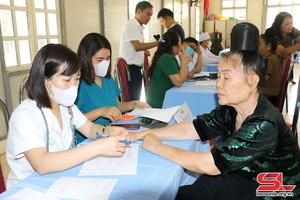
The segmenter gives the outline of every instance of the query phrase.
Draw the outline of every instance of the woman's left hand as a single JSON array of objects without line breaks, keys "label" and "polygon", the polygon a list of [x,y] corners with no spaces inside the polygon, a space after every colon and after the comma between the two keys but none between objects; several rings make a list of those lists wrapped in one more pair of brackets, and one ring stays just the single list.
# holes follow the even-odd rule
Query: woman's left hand
[{"label": "woman's left hand", "polygon": [[139,101],[133,101],[134,108],[136,108],[136,107],[144,109],[145,108],[151,108],[151,107],[148,103]]}]

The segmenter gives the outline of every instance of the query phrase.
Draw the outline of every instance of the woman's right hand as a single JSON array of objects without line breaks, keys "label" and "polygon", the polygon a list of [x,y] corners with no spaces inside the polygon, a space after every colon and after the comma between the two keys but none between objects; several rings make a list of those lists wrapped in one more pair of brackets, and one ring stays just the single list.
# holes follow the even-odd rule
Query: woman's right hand
[{"label": "woman's right hand", "polygon": [[188,64],[190,60],[190,55],[188,53],[184,52],[183,52],[179,55],[181,62],[181,66],[185,66],[185,68]]},{"label": "woman's right hand", "polygon": [[113,136],[105,138],[102,138],[98,139],[93,142],[97,150],[97,154],[100,156],[113,157],[120,157],[125,153],[127,145],[124,143],[120,141],[122,140],[126,140],[126,136],[122,135],[118,136]]},{"label": "woman's right hand", "polygon": [[112,121],[113,122],[114,122],[118,121],[122,119],[122,114],[119,109],[113,106],[109,107],[105,107],[98,109],[100,110],[100,114],[99,115]]}]

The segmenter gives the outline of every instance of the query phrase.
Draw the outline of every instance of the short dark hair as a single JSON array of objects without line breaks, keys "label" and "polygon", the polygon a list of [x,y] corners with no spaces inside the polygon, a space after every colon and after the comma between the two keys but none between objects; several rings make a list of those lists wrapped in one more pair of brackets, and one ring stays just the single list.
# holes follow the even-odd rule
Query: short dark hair
[{"label": "short dark hair", "polygon": [[191,43],[195,43],[197,46],[199,43],[195,38],[191,37],[186,37],[188,38],[185,38],[183,42]]},{"label": "short dark hair", "polygon": [[77,54],[67,47],[63,45],[59,44],[47,44],[39,50],[34,59],[26,85],[27,94],[29,98],[36,101],[39,108],[44,107],[51,108],[51,101],[48,95],[47,90],[45,86],[45,79],[51,79],[51,77],[60,71],[63,66],[63,69],[60,75],[70,76],[80,71],[81,67],[81,62]]},{"label": "short dark hair", "polygon": [[[81,75],[81,79],[82,79],[89,85],[93,84],[94,83],[95,75],[95,71],[91,59],[100,49],[104,48],[108,49],[111,53],[112,51],[110,42],[108,41],[106,37],[98,33],[89,33],[82,39],[79,45],[77,52],[77,54],[81,60],[82,64]],[[111,77],[111,61],[110,60],[110,64],[107,73],[105,77]]]},{"label": "short dark hair", "polygon": [[170,9],[164,8],[163,8],[158,12],[157,17],[157,19],[161,17],[165,19],[168,17],[174,18],[174,14],[173,13]]},{"label": "short dark hair", "polygon": [[146,10],[148,8],[153,8],[152,4],[147,1],[142,1],[138,3],[137,4],[135,9],[135,13],[137,13],[138,9],[142,11]]}]

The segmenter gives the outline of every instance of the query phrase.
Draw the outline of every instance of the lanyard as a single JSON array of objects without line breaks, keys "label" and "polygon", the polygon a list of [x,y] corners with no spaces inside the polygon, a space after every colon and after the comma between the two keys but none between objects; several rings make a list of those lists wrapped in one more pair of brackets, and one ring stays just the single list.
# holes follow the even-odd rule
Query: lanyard
[{"label": "lanyard", "polygon": [[[76,146],[75,139],[75,125],[73,123],[73,112],[70,106],[68,106],[68,112],[70,115],[70,126],[72,133],[72,142],[70,146],[70,148],[74,148]],[[49,127],[44,113],[41,107],[40,110],[42,114],[45,124],[46,128],[46,137],[47,135],[46,141],[47,139],[46,143],[47,143],[46,147],[48,154],[49,152]]]}]

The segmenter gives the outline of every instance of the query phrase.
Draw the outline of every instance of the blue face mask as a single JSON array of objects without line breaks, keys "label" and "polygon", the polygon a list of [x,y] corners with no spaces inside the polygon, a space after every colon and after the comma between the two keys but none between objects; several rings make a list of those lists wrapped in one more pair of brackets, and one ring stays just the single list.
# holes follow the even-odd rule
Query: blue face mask
[{"label": "blue face mask", "polygon": [[187,45],[186,49],[183,50],[183,52],[185,52],[189,54],[191,58],[192,58],[194,54],[194,50],[188,46]]}]

